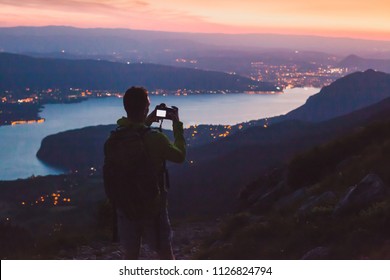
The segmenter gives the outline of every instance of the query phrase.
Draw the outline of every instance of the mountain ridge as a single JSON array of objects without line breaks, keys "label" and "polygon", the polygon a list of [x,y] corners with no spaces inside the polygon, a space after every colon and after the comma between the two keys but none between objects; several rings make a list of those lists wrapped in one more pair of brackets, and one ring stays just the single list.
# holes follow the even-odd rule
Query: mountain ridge
[{"label": "mountain ridge", "polygon": [[352,68],[356,71],[363,71],[370,68],[373,68],[378,71],[389,72],[390,72],[390,60],[388,59],[371,59],[363,58],[359,56],[353,54],[348,56],[338,63],[339,67],[348,68]]},{"label": "mountain ridge", "polygon": [[[183,47],[176,45],[175,49],[181,52],[185,51],[193,45],[206,44],[208,49],[215,49],[215,46],[233,49],[252,49],[260,48],[265,49],[286,48],[288,45],[290,49],[303,50],[322,50],[341,53],[345,55],[352,53],[364,54],[371,53],[371,49],[378,48],[389,51],[390,42],[386,41],[380,41],[359,39],[326,37],[317,36],[266,34],[232,34],[210,33],[193,33],[154,31],[127,29],[92,28],[78,28],[65,26],[25,27],[16,27],[0,28],[0,47],[6,51],[15,51],[20,52],[33,51],[32,47],[43,52],[44,49],[52,48],[48,52],[55,51],[59,51],[65,48],[76,50],[88,45],[85,50],[98,50],[97,45],[91,42],[98,42],[104,44],[98,44],[106,53],[121,50],[125,51],[131,49],[132,45],[128,38],[134,38],[138,42],[154,41],[163,38],[167,38],[173,41],[180,39],[186,39],[191,41],[191,44],[187,44]],[[78,48],[69,44],[63,44],[67,41],[60,38],[66,35],[68,41],[73,43],[72,36],[81,36],[87,39],[78,42]],[[152,46],[145,44],[142,48],[156,51],[165,49],[164,47]],[[52,33],[48,35],[54,36],[58,40],[41,40],[47,36],[47,32]],[[111,47],[106,48],[107,39],[111,39]],[[37,34],[41,38],[38,41],[32,40]],[[112,39],[119,40],[112,45]],[[96,33],[90,38],[88,33]],[[30,47],[27,43],[30,42]],[[17,36],[11,36],[17,34]]]},{"label": "mountain ridge", "polygon": [[259,82],[240,76],[220,72],[200,70],[153,64],[145,64],[141,63],[133,64],[129,64],[105,61],[89,60],[78,60],[35,58],[22,55],[5,53],[0,53],[0,90],[23,89],[27,87],[40,89],[55,88],[77,88],[98,89],[102,90],[113,89],[123,91],[131,85],[142,85],[146,87],[150,90],[158,89],[173,90],[181,89],[200,90],[237,90],[241,91],[253,89],[262,90],[277,90],[275,86],[269,83]]}]

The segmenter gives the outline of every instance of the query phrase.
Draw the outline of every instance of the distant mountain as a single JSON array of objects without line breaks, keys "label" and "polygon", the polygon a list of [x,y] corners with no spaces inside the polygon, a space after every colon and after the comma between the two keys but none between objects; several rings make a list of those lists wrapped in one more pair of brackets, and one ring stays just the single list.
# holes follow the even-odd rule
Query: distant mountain
[{"label": "distant mountain", "polygon": [[115,63],[106,61],[88,60],[76,60],[56,59],[34,58],[28,56],[5,53],[0,53],[0,90],[4,90],[23,89],[27,87],[34,89],[62,88],[109,89],[113,89],[123,91],[131,85],[140,85],[144,86],[150,90],[157,89],[175,90],[180,89],[203,90],[236,90],[241,91],[253,89],[262,90],[277,90],[272,84],[255,81],[241,76],[212,71],[207,71],[185,68],[181,68],[151,64],[133,64]]},{"label": "distant mountain", "polygon": [[373,69],[377,71],[381,71],[385,72],[390,73],[390,59],[368,59],[360,57],[356,55],[350,55],[344,59],[340,62],[339,62],[338,66],[344,68],[349,68],[354,70],[355,71],[364,71],[368,69]]},{"label": "distant mountain", "polygon": [[198,49],[209,50],[216,50],[210,45],[206,45],[180,33],[123,29],[116,29],[94,28],[88,29],[60,26],[47,26],[43,27],[22,27],[0,28],[0,49],[7,52],[20,53],[58,53],[78,55],[103,55],[122,56],[129,57],[134,59],[140,57],[145,60],[151,55],[170,55],[170,53],[181,54],[197,51]]},{"label": "distant mountain", "polygon": [[339,116],[344,115],[364,107],[373,104],[390,96],[390,74],[369,70],[366,71],[353,73],[337,80],[333,83],[321,89],[319,93],[310,97],[305,104],[282,117],[281,119],[290,119],[301,120],[311,122],[317,122],[327,120]]},{"label": "distant mountain", "polygon": [[353,53],[361,55],[378,55],[390,57],[390,41],[383,41],[365,40],[342,38],[329,38],[325,37],[269,34],[214,34],[165,32],[124,29],[107,29],[99,28],[87,29],[59,26],[47,26],[45,27],[20,27],[0,28],[0,50],[8,52],[27,53],[31,52],[40,53],[47,53],[64,51],[79,55],[83,54],[118,55],[135,58],[141,57],[148,62],[148,58],[171,54],[180,55],[203,53],[213,50],[249,50],[284,49],[316,51],[346,55]]}]

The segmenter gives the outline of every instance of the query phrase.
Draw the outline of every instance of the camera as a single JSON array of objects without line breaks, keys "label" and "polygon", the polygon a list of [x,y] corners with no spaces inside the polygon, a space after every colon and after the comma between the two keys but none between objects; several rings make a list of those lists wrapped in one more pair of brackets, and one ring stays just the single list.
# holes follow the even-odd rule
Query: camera
[{"label": "camera", "polygon": [[156,106],[156,115],[157,119],[167,119],[171,120],[170,113],[177,113],[178,109],[177,107],[173,106],[171,108],[166,106],[166,104],[162,103],[161,104]]}]

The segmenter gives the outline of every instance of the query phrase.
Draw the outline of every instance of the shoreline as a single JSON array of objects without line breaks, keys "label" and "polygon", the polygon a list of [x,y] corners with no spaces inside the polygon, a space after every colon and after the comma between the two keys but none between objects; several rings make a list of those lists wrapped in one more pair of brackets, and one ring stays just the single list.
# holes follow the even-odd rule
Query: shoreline
[{"label": "shoreline", "polygon": [[[93,99],[109,98],[113,97],[122,98],[124,94],[115,94],[107,93],[109,94],[98,96],[78,97],[73,99],[59,100],[43,100],[38,103],[0,103],[4,108],[0,108],[0,112],[1,114],[4,110],[7,114],[15,116],[2,120],[0,118],[0,127],[4,126],[24,124],[41,123],[45,122],[45,119],[40,117],[39,114],[44,106],[48,104],[70,104],[79,103]],[[187,96],[209,94],[221,95],[232,94],[264,95],[285,94],[282,88],[281,90],[265,91],[234,91],[226,90],[188,91],[150,91],[150,96]],[[24,107],[28,106],[27,110],[20,110],[24,106]],[[16,110],[11,107],[19,107]],[[23,111],[22,113],[18,114],[19,111]],[[28,117],[26,117],[26,111],[27,111]]]}]

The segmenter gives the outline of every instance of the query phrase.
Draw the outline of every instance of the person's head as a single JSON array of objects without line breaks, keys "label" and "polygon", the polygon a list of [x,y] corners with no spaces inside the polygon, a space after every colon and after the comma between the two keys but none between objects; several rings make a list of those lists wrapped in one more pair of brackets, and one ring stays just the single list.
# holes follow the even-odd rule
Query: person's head
[{"label": "person's head", "polygon": [[146,89],[142,87],[130,87],[125,93],[123,100],[124,108],[127,113],[127,117],[131,120],[137,122],[143,122],[147,115],[149,109],[150,101],[148,95],[148,93]]}]

